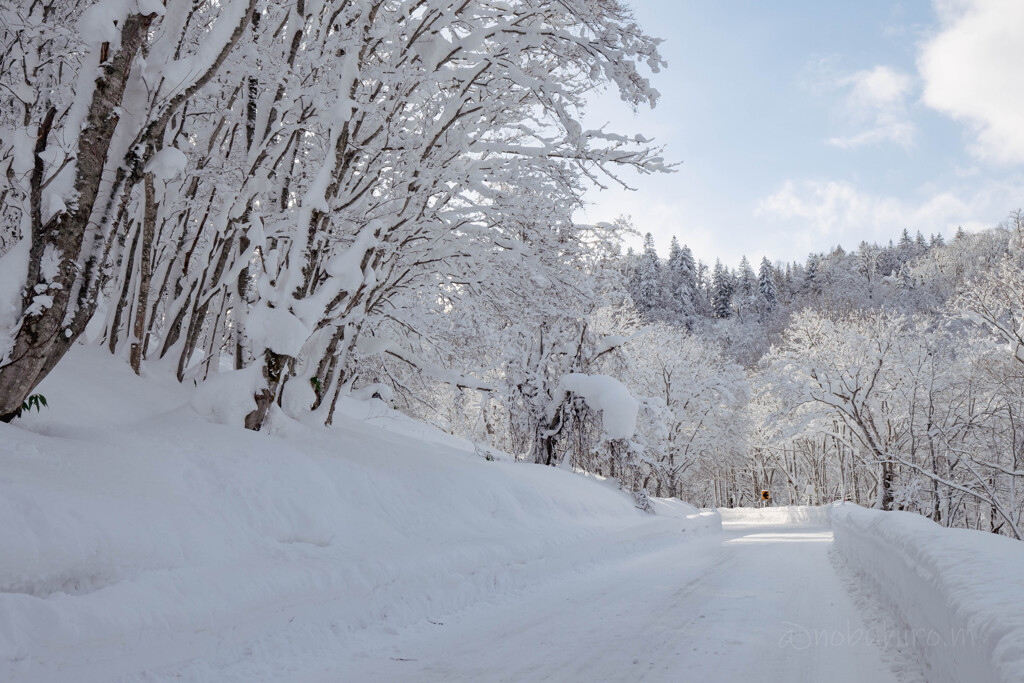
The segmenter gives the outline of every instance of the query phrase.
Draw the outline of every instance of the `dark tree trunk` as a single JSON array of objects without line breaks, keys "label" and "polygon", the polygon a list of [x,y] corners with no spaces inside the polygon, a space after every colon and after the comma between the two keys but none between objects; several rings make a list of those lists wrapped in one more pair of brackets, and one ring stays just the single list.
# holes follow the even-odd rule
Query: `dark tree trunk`
[{"label": "dark tree trunk", "polygon": [[142,360],[144,356],[146,333],[146,324],[152,275],[152,253],[155,231],[157,210],[153,177],[151,173],[147,173],[144,178],[144,197],[145,201],[143,221],[141,228],[141,247],[139,255],[139,283],[133,330],[133,337],[130,349],[130,364],[136,375],[140,374]]},{"label": "dark tree trunk", "polygon": [[116,352],[119,339],[119,331],[121,327],[123,315],[127,305],[132,281],[131,274],[134,268],[134,261],[138,246],[139,231],[135,230],[128,250],[124,256],[127,260],[125,271],[126,275],[122,283],[120,295],[107,333],[108,337],[108,349],[112,355]]},{"label": "dark tree trunk", "polygon": [[[82,268],[88,256],[84,247],[97,201],[110,146],[119,118],[118,113],[133,62],[144,40],[153,17],[135,14],[128,17],[123,26],[120,49],[102,65],[76,152],[76,171],[74,185],[77,197],[73,209],[59,213],[43,225],[41,207],[44,167],[41,156],[45,150],[54,115],[52,108],[40,126],[35,152],[35,164],[31,179],[31,219],[32,229],[28,270],[23,297],[23,313],[8,364],[0,367],[0,421],[10,421],[26,399],[69,349],[83,331],[97,303],[86,286],[78,286],[83,278]],[[56,278],[47,282],[41,268],[43,256],[48,249],[61,256]]]},{"label": "dark tree trunk", "polygon": [[893,510],[893,492],[892,494],[894,472],[892,464],[884,461],[881,465],[880,479],[878,485],[880,489],[877,501],[878,508],[884,510]]},{"label": "dark tree trunk", "polygon": [[266,386],[254,394],[256,408],[245,417],[245,428],[250,430],[259,431],[265,423],[269,410],[276,400],[290,372],[290,368],[294,359],[289,356],[276,353],[268,349],[264,355],[263,376]]}]

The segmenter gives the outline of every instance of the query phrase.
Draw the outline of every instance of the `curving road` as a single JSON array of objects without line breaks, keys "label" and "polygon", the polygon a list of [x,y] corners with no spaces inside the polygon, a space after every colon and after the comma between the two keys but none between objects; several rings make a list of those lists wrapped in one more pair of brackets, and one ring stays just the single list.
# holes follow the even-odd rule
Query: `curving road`
[{"label": "curving road", "polygon": [[725,524],[723,533],[685,539],[671,547],[562,577],[497,604],[479,605],[444,621],[395,633],[388,644],[377,643],[356,652],[349,661],[326,666],[308,674],[313,681],[680,681],[881,682],[898,680],[877,646],[879,633],[867,626],[836,573],[829,556],[832,537],[828,528],[803,525]]}]

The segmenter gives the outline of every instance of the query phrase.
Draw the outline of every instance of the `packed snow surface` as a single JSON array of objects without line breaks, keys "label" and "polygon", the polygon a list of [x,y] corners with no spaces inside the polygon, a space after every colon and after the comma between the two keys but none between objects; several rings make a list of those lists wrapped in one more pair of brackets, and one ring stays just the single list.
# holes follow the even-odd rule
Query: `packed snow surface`
[{"label": "packed snow surface", "polygon": [[425,624],[361,647],[352,662],[321,666],[310,680],[323,682],[345,680],[461,682],[490,681],[602,681],[731,682],[884,683],[898,680],[883,660],[881,651],[863,634],[867,628],[833,570],[829,557],[831,534],[827,526],[726,523],[722,534],[707,534],[595,567],[589,571],[528,588],[513,600],[478,606],[435,624]]},{"label": "packed snow surface", "polygon": [[[378,400],[341,402],[334,429],[302,424],[276,412],[270,433],[255,434],[217,422],[216,395],[155,378],[140,378],[99,350],[78,348],[40,388],[51,408],[0,428],[0,681],[749,681],[895,681],[890,654],[879,646],[832,563],[828,508],[781,508],[703,512],[677,500],[654,500],[655,515],[641,514],[612,481],[485,456],[472,444],[401,416]],[[967,654],[933,653],[925,680],[1021,680],[1021,545],[983,534],[946,531],[918,518],[841,508],[832,513],[841,552],[861,559],[864,585],[893,604],[908,622],[976,628],[983,646]]]}]

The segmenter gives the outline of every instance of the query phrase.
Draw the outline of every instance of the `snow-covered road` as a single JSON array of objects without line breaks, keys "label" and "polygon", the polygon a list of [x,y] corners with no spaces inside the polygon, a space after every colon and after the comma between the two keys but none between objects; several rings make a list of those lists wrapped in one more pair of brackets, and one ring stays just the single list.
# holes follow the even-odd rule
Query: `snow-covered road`
[{"label": "snow-covered road", "polygon": [[482,605],[443,622],[395,634],[391,643],[357,652],[351,662],[324,667],[315,680],[459,681],[808,681],[888,681],[897,680],[868,636],[869,632],[830,562],[831,533],[827,528],[805,525],[726,525],[724,533],[686,539],[668,548],[553,581],[499,604]]}]

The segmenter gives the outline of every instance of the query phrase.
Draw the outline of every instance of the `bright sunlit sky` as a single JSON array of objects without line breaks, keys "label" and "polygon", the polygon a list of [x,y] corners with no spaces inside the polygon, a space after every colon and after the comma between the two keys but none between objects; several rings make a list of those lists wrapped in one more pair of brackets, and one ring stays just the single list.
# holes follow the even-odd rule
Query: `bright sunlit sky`
[{"label": "bright sunlit sky", "polygon": [[851,250],[862,240],[885,242],[898,237],[903,228],[951,237],[959,224],[971,231],[999,224],[1012,209],[1024,206],[1024,0],[841,0],[628,0],[641,26],[664,41],[660,49],[670,66],[651,78],[661,97],[655,109],[642,108],[635,116],[616,96],[598,99],[587,114],[588,125],[626,133],[643,133],[666,146],[666,160],[684,162],[674,174],[626,178],[638,191],[593,191],[583,220],[600,221],[628,214],[641,232],[651,231],[663,258],[673,234],[691,247],[698,259],[735,266],[744,253],[755,265],[764,254],[771,260],[804,260],[810,251],[824,251],[839,243]]}]

